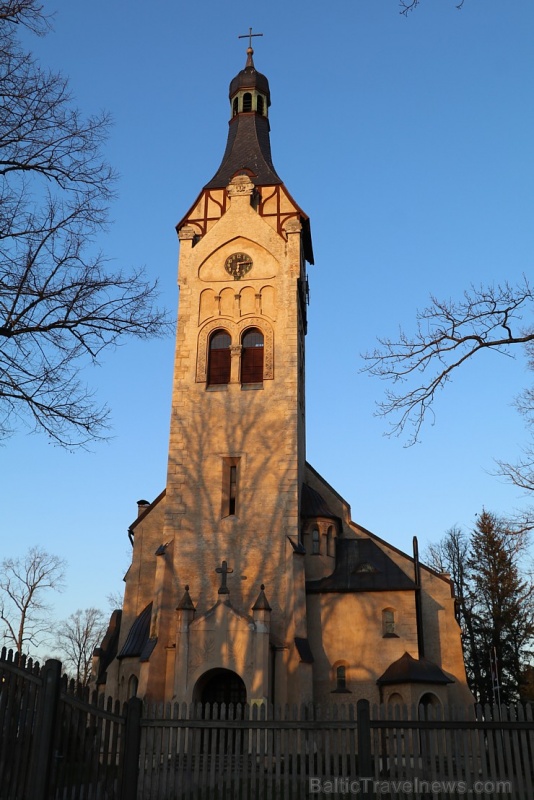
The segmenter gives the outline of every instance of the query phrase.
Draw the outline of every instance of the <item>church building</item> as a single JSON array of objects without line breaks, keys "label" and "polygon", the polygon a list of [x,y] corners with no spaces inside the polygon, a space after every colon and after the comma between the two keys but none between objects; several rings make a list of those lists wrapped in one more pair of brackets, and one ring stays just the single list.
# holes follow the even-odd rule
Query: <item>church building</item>
[{"label": "church building", "polygon": [[134,694],[149,700],[189,702],[354,703],[361,698],[388,703],[470,703],[451,579],[420,564],[415,539],[413,553],[408,555],[352,521],[350,506],[306,459],[305,426],[305,347],[308,282],[306,266],[314,262],[309,220],[276,172],[271,156],[269,132],[270,89],[267,78],[256,70],[249,43],[246,65],[229,84],[230,114],[228,138],[221,164],[177,226],[180,248],[178,274],[179,302],[166,487],[152,502],[139,501],[137,517],[129,529],[133,560],[126,574],[123,610],[114,612],[105,638],[94,654],[94,677],[99,689],[123,701]]}]

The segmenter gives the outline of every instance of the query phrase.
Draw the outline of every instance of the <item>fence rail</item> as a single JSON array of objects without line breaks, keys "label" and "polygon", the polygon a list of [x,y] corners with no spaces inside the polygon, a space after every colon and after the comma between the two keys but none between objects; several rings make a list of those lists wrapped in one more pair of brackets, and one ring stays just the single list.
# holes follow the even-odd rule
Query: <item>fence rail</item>
[{"label": "fence rail", "polygon": [[534,723],[532,707],[471,707],[463,709],[432,709],[374,706],[362,700],[355,705],[321,707],[313,706],[274,708],[270,706],[143,705],[136,697],[123,706],[92,694],[61,677],[61,663],[51,660],[42,667],[3,650],[0,656],[0,800],[257,800],[294,800],[325,796],[422,800],[428,798],[466,798],[488,800],[534,800]]}]

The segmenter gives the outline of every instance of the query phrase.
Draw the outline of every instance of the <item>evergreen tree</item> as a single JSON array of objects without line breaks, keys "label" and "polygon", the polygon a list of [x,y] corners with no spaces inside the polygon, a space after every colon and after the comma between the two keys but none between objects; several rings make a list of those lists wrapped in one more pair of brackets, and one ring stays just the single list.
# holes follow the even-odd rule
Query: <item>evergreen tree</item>
[{"label": "evergreen tree", "polygon": [[469,536],[456,527],[450,530],[438,544],[429,547],[428,558],[431,567],[451,573],[457,596],[458,618],[461,627],[467,676],[470,688],[478,701],[484,703],[502,702],[507,703],[520,699],[525,681],[525,675],[532,663],[532,646],[534,642],[534,586],[531,579],[522,573],[520,563],[527,547],[526,532],[513,533],[504,520],[484,509],[477,519],[475,528]]}]

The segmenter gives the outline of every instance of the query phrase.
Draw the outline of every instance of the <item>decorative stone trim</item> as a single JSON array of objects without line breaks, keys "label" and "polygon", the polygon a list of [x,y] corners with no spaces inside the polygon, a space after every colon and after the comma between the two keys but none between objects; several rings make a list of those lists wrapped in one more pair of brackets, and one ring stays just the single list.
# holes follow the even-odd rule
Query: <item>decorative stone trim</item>
[{"label": "decorative stone trim", "polygon": [[193,227],[188,225],[184,225],[178,232],[178,236],[179,240],[191,240],[195,238],[196,233]]},{"label": "decorative stone trim", "polygon": [[245,317],[237,325],[240,340],[244,330],[251,327],[255,327],[261,330],[264,336],[264,353],[263,380],[270,380],[274,378],[274,337],[272,327],[261,317]]},{"label": "decorative stone trim", "polygon": [[274,334],[271,326],[263,317],[249,316],[244,318],[237,324],[230,319],[225,317],[210,320],[200,330],[198,336],[197,353],[196,382],[206,383],[207,377],[207,365],[209,336],[214,330],[223,329],[227,331],[231,338],[231,350],[233,355],[241,349],[241,337],[245,329],[255,327],[262,331],[264,338],[264,361],[263,380],[270,380],[274,379]]},{"label": "decorative stone trim", "polygon": [[286,233],[301,233],[302,227],[299,217],[293,217],[288,219],[287,219],[283,226]]},{"label": "decorative stone trim", "polygon": [[255,186],[248,176],[244,175],[236,175],[230,182],[227,188],[229,198],[237,196],[248,195],[252,195]]}]

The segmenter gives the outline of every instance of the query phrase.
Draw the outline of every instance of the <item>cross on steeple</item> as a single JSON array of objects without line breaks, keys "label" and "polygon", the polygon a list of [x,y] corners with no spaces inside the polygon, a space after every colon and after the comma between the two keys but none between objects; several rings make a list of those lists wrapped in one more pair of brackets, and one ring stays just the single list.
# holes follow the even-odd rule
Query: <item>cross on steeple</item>
[{"label": "cross on steeple", "polygon": [[227,567],[227,560],[223,560],[221,566],[215,569],[216,573],[221,574],[221,585],[218,591],[218,594],[229,594],[229,590],[226,583],[227,574],[233,573],[233,569]]},{"label": "cross on steeple", "polygon": [[252,29],[253,28],[249,27],[249,33],[244,35],[238,35],[238,38],[249,38],[249,48],[251,48],[252,47],[251,40],[253,37],[263,36],[263,33],[258,33],[254,34],[252,33]]}]

